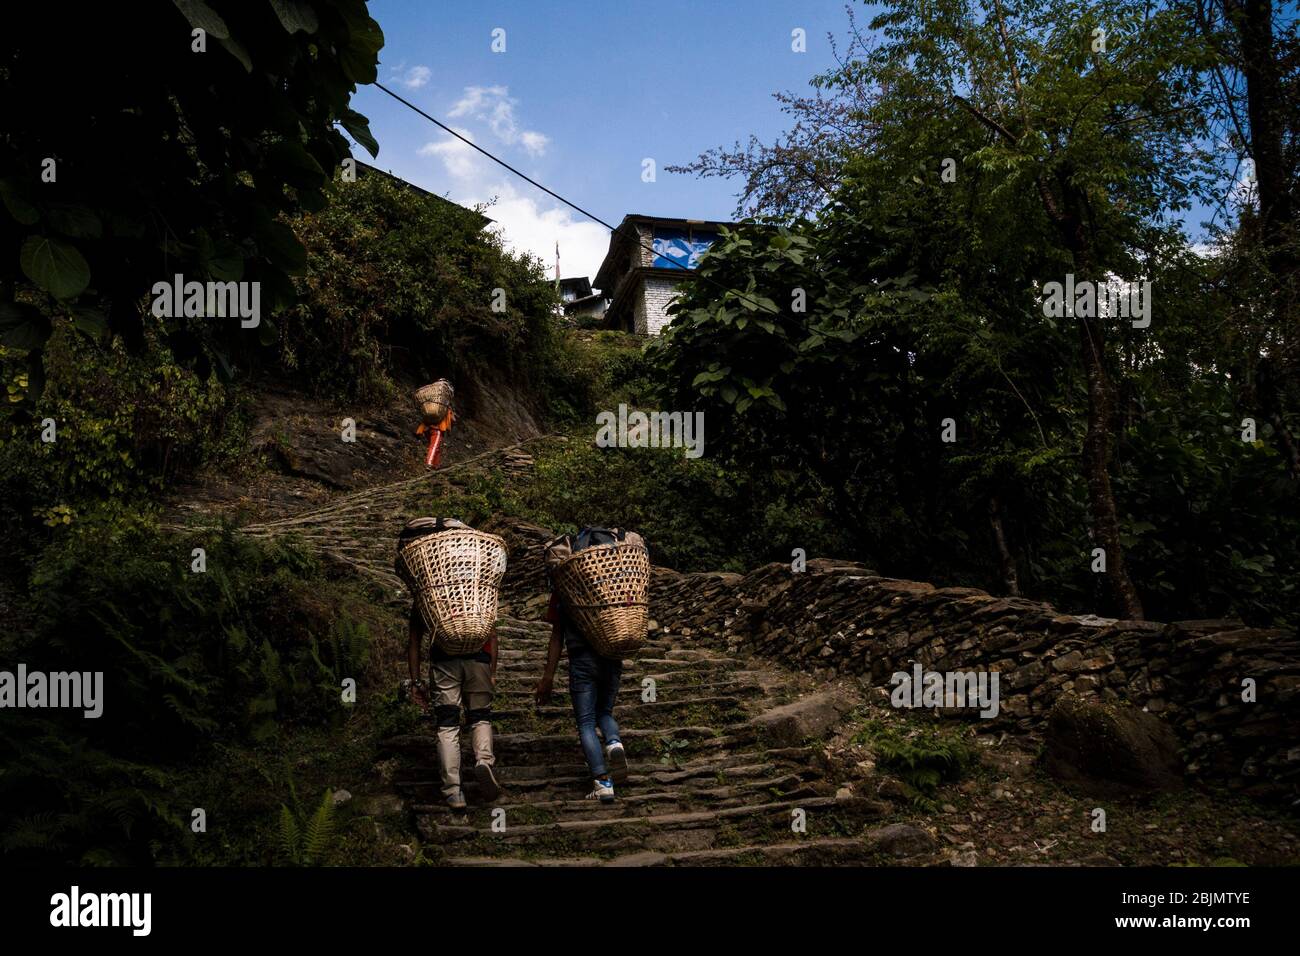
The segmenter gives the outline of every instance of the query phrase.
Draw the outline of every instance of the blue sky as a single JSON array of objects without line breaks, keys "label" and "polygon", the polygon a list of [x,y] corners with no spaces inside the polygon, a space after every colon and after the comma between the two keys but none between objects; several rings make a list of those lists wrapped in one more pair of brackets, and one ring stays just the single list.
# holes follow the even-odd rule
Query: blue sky
[{"label": "blue sky", "polygon": [[[632,212],[709,219],[731,218],[738,183],[666,173],[663,166],[690,161],[706,149],[753,135],[770,142],[789,122],[770,95],[777,90],[806,91],[809,78],[833,64],[827,33],[842,37],[848,22],[844,0],[658,0],[654,2],[540,2],[536,0],[373,0],[368,7],[385,32],[379,79],[393,90],[557,192],[613,224]],[[536,253],[553,269],[555,242],[560,242],[563,276],[594,275],[608,245],[608,232],[470,150],[378,90],[362,86],[352,106],[368,117],[381,149],[375,165],[465,205],[499,197],[489,213],[514,247]],[[642,182],[642,160],[649,157],[658,163],[656,182]],[[807,52],[792,52],[791,32],[806,30]],[[493,30],[505,29],[505,53],[492,52]]]}]

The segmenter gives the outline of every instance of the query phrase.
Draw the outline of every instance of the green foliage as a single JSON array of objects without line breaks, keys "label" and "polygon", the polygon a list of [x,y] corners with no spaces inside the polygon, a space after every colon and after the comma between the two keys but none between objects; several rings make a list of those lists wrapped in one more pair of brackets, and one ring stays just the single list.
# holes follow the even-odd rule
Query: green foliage
[{"label": "green foliage", "polygon": [[319,805],[310,816],[305,816],[293,793],[295,809],[291,810],[287,805],[282,805],[278,821],[279,848],[284,862],[298,866],[313,866],[322,864],[335,848],[336,826],[333,792],[326,790]]},{"label": "green foliage", "polygon": [[969,734],[960,730],[953,730],[933,724],[922,727],[909,726],[905,729],[876,720],[871,720],[854,736],[853,743],[870,746],[879,766],[892,772],[913,792],[918,802],[928,801],[942,783],[960,778],[975,760],[975,752],[969,741]]},{"label": "green foliage", "polygon": [[[291,547],[262,545],[227,532],[188,541],[162,535],[139,517],[95,513],[71,525],[40,557],[31,576],[30,627],[0,636],[0,666],[10,669],[20,660],[31,670],[103,672],[103,716],[90,720],[68,711],[22,711],[0,725],[0,796],[18,821],[2,840],[13,858],[145,862],[152,846],[172,843],[185,832],[175,800],[175,769],[218,741],[272,742],[290,723],[341,723],[347,716],[340,702],[341,676],[362,677],[368,656],[368,630],[318,594],[318,568],[306,554]],[[191,548],[206,548],[207,572],[191,571]]]},{"label": "green foliage", "polygon": [[[960,0],[931,4],[887,3],[873,23],[881,43],[816,80],[870,140],[870,149],[809,148],[810,158],[839,156],[817,223],[749,224],[721,236],[684,287],[674,322],[648,352],[663,384],[662,405],[705,411],[713,460],[729,473],[803,472],[809,496],[848,532],[853,556],[888,574],[1032,594],[1073,610],[1096,611],[1115,607],[1087,560],[1099,534],[1096,481],[1108,473],[1119,518],[1118,547],[1135,549],[1128,570],[1151,617],[1240,615],[1257,623],[1294,621],[1296,465],[1288,462],[1285,427],[1295,434],[1297,392],[1282,370],[1295,333],[1261,322],[1268,296],[1252,282],[1243,249],[1216,263],[1191,253],[1179,229],[1177,212],[1209,196],[1221,172],[1206,149],[1202,87],[1208,49],[1183,16],[1141,3],[1107,5],[1108,57],[1090,53],[1095,13],[1067,0],[1005,5],[1010,40],[990,23],[988,8]],[[1094,421],[1078,322],[1044,317],[1038,289],[1067,273],[1152,279],[1156,291],[1149,329],[1107,320],[1099,362],[1113,386]],[[1260,420],[1260,448],[1233,445],[1223,426],[1249,416]],[[1102,435],[1115,451],[1101,468],[1085,454],[1085,434]],[[796,194],[749,168],[750,186],[777,198]],[[947,419],[956,428],[954,443],[940,440]],[[956,179],[940,178],[949,157]]]},{"label": "green foliage", "polygon": [[[23,499],[49,524],[74,521],[78,511],[103,500],[130,501],[159,491],[184,469],[205,461],[229,462],[235,457],[246,434],[239,394],[210,375],[206,380],[179,365],[152,329],[142,354],[130,354],[119,341],[107,346],[97,345],[67,324],[61,324],[47,346],[44,363],[50,379],[48,388],[29,404],[26,369],[9,350],[0,355],[0,367],[8,380],[12,400],[0,410],[0,454],[13,487],[10,508]],[[48,444],[41,439],[45,419],[54,420],[56,441]]]},{"label": "green foliage", "polygon": [[[291,277],[306,269],[305,250],[281,216],[302,209],[320,209],[331,174],[351,152],[339,125],[373,154],[378,151],[366,119],[347,105],[356,85],[374,82],[383,35],[361,0],[330,0],[309,5],[266,0],[154,0],[132,18],[106,4],[79,10],[76,30],[65,30],[67,11],[55,5],[33,6],[24,30],[6,30],[0,40],[0,61],[5,64],[6,135],[0,142],[0,289],[0,342],[38,351],[51,331],[45,309],[70,317],[100,335],[111,329],[135,348],[143,343],[140,301],[155,285],[179,272],[192,279],[261,281],[267,313],[293,300]],[[269,317],[251,337],[234,321],[177,318],[166,321],[167,345],[182,362],[196,361],[203,379],[210,359],[227,372],[233,356],[247,355],[271,329]],[[71,93],[56,78],[94,76]],[[206,30],[207,51],[192,49],[194,28]],[[13,289],[21,287],[36,298],[14,298]]]},{"label": "green foliage", "polygon": [[[654,562],[681,570],[745,570],[770,561],[789,561],[792,547],[803,547],[811,555],[843,554],[850,545],[810,496],[798,474],[756,475],[721,465],[708,457],[687,460],[681,449],[596,448],[587,431],[539,450],[534,476],[529,482],[480,497],[492,506],[485,512],[517,515],[562,532],[594,524],[635,529],[647,538]],[[473,496],[473,484],[465,491]]]},{"label": "green foliage", "polygon": [[644,340],[639,336],[607,330],[570,330],[561,333],[545,363],[546,377],[542,394],[549,423],[563,426],[591,424],[598,411],[617,408],[618,403],[639,404],[650,398],[654,388],[654,372],[643,352]]},{"label": "green foliage", "polygon": [[[480,214],[428,195],[381,174],[367,172],[352,183],[337,179],[326,191],[327,206],[300,216],[293,225],[309,250],[309,271],[298,282],[302,302],[279,320],[279,364],[325,395],[373,400],[388,395],[395,370],[424,380],[490,368],[522,384],[536,387],[555,343],[554,290],[537,260],[505,251],[498,232],[487,229]],[[492,311],[495,289],[506,290],[505,312]]]},{"label": "green foliage", "polygon": [[1237,617],[1256,625],[1300,625],[1295,568],[1300,568],[1300,483],[1288,478],[1271,426],[1264,423],[1255,442],[1242,441],[1239,415],[1233,413],[1226,394],[1202,385],[1172,404],[1149,408],[1124,437],[1125,464],[1117,477],[1117,488],[1128,512],[1125,543],[1151,615],[1157,619]]}]

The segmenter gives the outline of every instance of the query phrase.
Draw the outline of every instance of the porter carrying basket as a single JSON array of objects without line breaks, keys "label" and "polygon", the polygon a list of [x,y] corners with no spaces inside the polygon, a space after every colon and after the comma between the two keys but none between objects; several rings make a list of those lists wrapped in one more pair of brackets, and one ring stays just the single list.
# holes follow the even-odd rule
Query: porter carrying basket
[{"label": "porter carrying basket", "polygon": [[467,528],[455,528],[420,537],[400,549],[397,569],[414,594],[423,620],[434,636],[435,643],[448,654],[463,655],[479,651],[491,636],[497,613],[499,587],[506,568],[506,545],[500,537]]},{"label": "porter carrying basket", "polygon": [[566,610],[581,634],[602,657],[623,658],[639,649],[647,634],[650,567],[648,552],[644,546],[627,542],[589,547],[572,555],[554,568],[553,578]]},{"label": "porter carrying basket", "polygon": [[447,379],[440,379],[434,383],[422,387],[414,393],[415,400],[420,407],[424,424],[431,427],[443,422],[451,408],[455,389]]}]

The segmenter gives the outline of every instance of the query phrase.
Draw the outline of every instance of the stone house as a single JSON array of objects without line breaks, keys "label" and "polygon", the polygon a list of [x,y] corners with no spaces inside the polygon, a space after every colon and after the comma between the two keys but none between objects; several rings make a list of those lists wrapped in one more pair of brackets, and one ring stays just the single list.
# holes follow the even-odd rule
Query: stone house
[{"label": "stone house", "polygon": [[589,278],[585,276],[561,279],[558,284],[560,294],[562,314],[573,320],[589,319],[598,321],[603,318],[608,303],[604,296],[599,293],[594,292]]},{"label": "stone house", "polygon": [[717,238],[719,228],[735,226],[728,222],[658,217],[633,214],[626,216],[611,237],[609,249],[593,283],[609,301],[604,320],[604,326],[647,335],[657,335],[671,319],[667,311],[686,272],[697,267],[699,257]]}]

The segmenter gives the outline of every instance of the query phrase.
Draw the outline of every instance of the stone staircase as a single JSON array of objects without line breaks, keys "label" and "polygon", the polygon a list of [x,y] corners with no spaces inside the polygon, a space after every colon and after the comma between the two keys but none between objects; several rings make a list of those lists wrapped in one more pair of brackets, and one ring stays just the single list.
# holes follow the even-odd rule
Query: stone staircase
[{"label": "stone staircase", "polygon": [[[899,853],[888,848],[891,827],[879,825],[893,805],[860,796],[838,785],[825,770],[819,746],[799,738],[773,739],[762,719],[812,687],[807,678],[773,665],[702,646],[698,639],[656,629],[640,652],[625,663],[618,718],[629,757],[629,778],[612,806],[585,799],[592,786],[577,737],[567,692],[567,660],[562,658],[551,705],[537,708],[532,696],[545,661],[550,626],[536,620],[547,600],[539,546],[545,530],[508,519],[489,530],[504,534],[511,546],[510,566],[503,586],[498,683],[493,713],[501,794],[490,807],[481,801],[472,780],[466,784],[467,811],[454,814],[441,800],[433,730],[384,740],[383,749],[402,758],[395,782],[430,858],[447,865],[588,865],[843,864],[876,862]],[[447,493],[477,471],[495,468],[516,479],[527,473],[533,461],[525,448],[546,436],[399,482],[340,496],[323,506],[240,529],[257,538],[292,538],[376,584],[376,600],[404,614],[411,598],[392,570],[392,544],[407,516],[427,512],[430,500]],[[380,664],[394,681],[405,675],[404,653]],[[472,765],[467,733],[462,734],[466,766]]]},{"label": "stone staircase", "polygon": [[[491,806],[480,801],[473,781],[466,785],[467,811],[453,812],[441,802],[432,735],[416,734],[390,739],[384,747],[407,758],[396,780],[423,840],[445,866],[797,864],[868,863],[879,857],[878,842],[862,835],[891,811],[890,805],[841,790],[820,768],[816,745],[777,746],[757,717],[798,697],[795,675],[697,646],[693,641],[657,631],[625,668],[617,715],[629,758],[629,778],[612,806],[585,799],[591,787],[568,703],[566,661],[562,658],[552,705],[537,708],[531,696],[544,664],[549,628],[545,623],[506,617],[499,624],[501,646],[495,714],[497,775],[503,791]],[[653,681],[653,701],[643,690]]]}]

